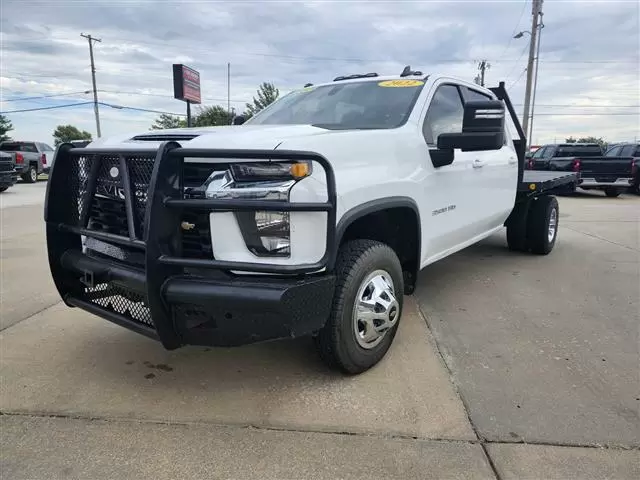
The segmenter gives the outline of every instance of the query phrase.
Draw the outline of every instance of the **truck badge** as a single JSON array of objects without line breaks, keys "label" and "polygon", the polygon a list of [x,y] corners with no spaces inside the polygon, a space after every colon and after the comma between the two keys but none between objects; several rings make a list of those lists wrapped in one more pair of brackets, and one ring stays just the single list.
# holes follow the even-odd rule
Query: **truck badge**
[{"label": "truck badge", "polygon": [[186,231],[189,231],[195,228],[195,224],[186,221],[182,221],[181,224],[181,228]]}]

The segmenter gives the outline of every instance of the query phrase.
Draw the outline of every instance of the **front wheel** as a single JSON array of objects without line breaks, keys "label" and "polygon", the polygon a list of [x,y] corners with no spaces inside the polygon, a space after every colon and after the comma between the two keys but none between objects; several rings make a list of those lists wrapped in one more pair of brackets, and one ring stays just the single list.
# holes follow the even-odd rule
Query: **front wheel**
[{"label": "front wheel", "polygon": [[621,192],[620,191],[619,189],[611,187],[604,189],[605,195],[608,197],[614,198],[619,196]]},{"label": "front wheel", "polygon": [[387,352],[396,334],[402,311],[404,286],[401,264],[395,252],[388,246],[380,242],[369,240],[356,240],[345,243],[339,250],[336,265],[337,282],[330,316],[326,324],[315,339],[320,356],[329,366],[351,374],[364,372],[379,362]]}]

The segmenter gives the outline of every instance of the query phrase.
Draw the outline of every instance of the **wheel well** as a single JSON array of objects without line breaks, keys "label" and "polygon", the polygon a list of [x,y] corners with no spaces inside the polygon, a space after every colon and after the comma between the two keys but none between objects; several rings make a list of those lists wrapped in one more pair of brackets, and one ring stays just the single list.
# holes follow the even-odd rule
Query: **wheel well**
[{"label": "wheel well", "polygon": [[359,217],[347,226],[340,240],[341,245],[345,242],[358,239],[367,239],[379,241],[388,245],[396,252],[403,269],[406,295],[414,292],[420,260],[420,226],[417,212],[411,207],[394,207],[375,211]]}]

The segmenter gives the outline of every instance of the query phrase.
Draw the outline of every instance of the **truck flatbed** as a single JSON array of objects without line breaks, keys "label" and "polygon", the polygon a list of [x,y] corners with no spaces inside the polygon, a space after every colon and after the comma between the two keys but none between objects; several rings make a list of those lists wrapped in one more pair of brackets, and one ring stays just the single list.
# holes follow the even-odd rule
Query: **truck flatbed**
[{"label": "truck flatbed", "polygon": [[578,174],[570,172],[542,171],[528,170],[523,171],[522,181],[519,183],[518,192],[539,193],[552,191],[560,187],[566,187],[573,183],[577,185],[578,179]]}]

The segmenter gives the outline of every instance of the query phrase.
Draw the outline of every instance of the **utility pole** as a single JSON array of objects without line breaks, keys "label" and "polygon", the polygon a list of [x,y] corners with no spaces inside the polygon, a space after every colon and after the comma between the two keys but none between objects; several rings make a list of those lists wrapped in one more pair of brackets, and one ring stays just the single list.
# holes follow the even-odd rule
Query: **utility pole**
[{"label": "utility pole", "polygon": [[478,68],[480,72],[479,77],[480,78],[476,77],[478,80],[480,85],[483,86],[485,85],[485,71],[490,68],[490,64],[485,60],[483,60],[478,64]]},{"label": "utility pole", "polygon": [[538,74],[539,60],[540,50],[541,36],[542,28],[544,28],[544,24],[542,20],[543,13],[540,11],[540,24],[539,28],[537,45],[536,49],[535,70],[535,78],[534,82],[532,102],[531,101],[530,131],[527,137],[532,139],[533,135],[534,111],[535,107],[536,95],[538,78]]},{"label": "utility pole", "polygon": [[231,119],[230,97],[230,63],[228,63],[227,67],[227,110],[229,118]]},{"label": "utility pole", "polygon": [[101,42],[101,39],[94,38],[90,34],[88,35],[81,33],[81,36],[88,39],[90,56],[91,63],[92,81],[93,86],[94,108],[95,117],[96,123],[97,137],[100,138],[101,136],[101,132],[99,114],[98,99],[97,94],[96,79],[95,75],[96,71],[95,67],[93,51],[93,42]]},{"label": "utility pole", "polygon": [[[543,0],[532,0],[532,25],[530,39],[529,57],[527,67],[527,75],[525,95],[523,119],[523,130],[526,134],[528,131],[532,84],[534,67],[534,61],[538,36],[539,18],[541,14]],[[530,138],[528,143],[530,144]]]}]

